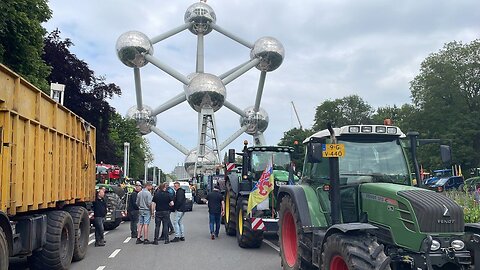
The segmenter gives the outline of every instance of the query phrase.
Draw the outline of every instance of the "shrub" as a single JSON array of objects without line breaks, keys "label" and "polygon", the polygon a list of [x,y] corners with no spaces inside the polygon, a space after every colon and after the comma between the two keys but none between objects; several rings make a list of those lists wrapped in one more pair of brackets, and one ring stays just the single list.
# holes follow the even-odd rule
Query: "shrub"
[{"label": "shrub", "polygon": [[480,222],[480,205],[474,201],[474,192],[456,191],[448,191],[444,194],[452,199],[462,207],[464,211],[464,215],[465,223],[475,223]]}]

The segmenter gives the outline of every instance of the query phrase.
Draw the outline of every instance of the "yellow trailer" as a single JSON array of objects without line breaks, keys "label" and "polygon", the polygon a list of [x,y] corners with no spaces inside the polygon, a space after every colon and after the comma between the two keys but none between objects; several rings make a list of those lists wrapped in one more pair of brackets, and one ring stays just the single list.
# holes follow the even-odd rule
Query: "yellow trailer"
[{"label": "yellow trailer", "polygon": [[17,256],[32,256],[33,267],[48,269],[67,269],[72,260],[81,260],[84,256],[88,245],[89,221],[86,205],[95,199],[95,128],[6,67],[0,64],[0,270],[8,269],[8,257]]}]

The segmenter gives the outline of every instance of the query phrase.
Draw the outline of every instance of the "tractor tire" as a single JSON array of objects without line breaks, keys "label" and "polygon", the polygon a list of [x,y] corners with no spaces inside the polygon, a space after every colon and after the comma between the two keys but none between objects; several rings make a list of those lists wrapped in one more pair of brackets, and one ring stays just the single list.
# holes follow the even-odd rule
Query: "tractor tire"
[{"label": "tractor tire", "polygon": [[322,269],[329,270],[378,270],[390,270],[390,258],[385,255],[383,245],[379,245],[374,237],[366,235],[355,235],[333,234],[328,237],[323,247],[322,260]]},{"label": "tractor tire", "polygon": [[292,200],[290,196],[287,195],[282,198],[280,205],[278,227],[279,245],[280,249],[281,263],[284,270],[311,269],[312,247],[312,243],[311,238],[302,233],[302,227],[299,216],[298,210],[295,204]]},{"label": "tractor tire", "polygon": [[[120,198],[116,193],[108,192],[109,193],[105,193],[107,208],[111,209],[114,213],[113,213],[115,216],[115,212],[122,209],[122,203]],[[106,222],[105,220],[104,225],[104,230],[113,230],[117,228],[120,224],[122,220],[122,218],[115,218],[114,220]]]},{"label": "tractor tire", "polygon": [[[263,238],[263,231],[253,231],[250,218],[244,218],[247,217],[247,213],[248,199],[243,197],[240,197],[237,202],[236,214],[237,218],[237,227],[236,231],[237,241],[238,245],[243,248],[258,248],[261,246]],[[261,211],[257,211],[256,214],[260,214]]]},{"label": "tractor tire", "polygon": [[73,220],[69,213],[65,211],[52,211],[47,213],[47,224],[46,243],[40,251],[37,251],[32,254],[30,268],[35,269],[61,270],[65,270],[69,268],[71,264],[73,256],[75,240],[75,232]]},{"label": "tractor tire", "polygon": [[0,269],[2,270],[6,269],[5,270],[9,268],[9,249],[7,241],[6,236],[2,228],[0,226]]},{"label": "tractor tire", "polygon": [[229,181],[228,180],[226,184],[225,201],[225,217],[224,215],[225,223],[225,230],[227,235],[231,236],[235,236],[236,234],[236,224],[237,220],[236,215],[236,197],[234,192]]},{"label": "tractor tire", "polygon": [[80,261],[85,257],[88,245],[90,228],[90,222],[88,213],[86,208],[78,206],[74,206],[67,209],[72,217],[75,231],[75,239],[73,257],[73,261]]}]

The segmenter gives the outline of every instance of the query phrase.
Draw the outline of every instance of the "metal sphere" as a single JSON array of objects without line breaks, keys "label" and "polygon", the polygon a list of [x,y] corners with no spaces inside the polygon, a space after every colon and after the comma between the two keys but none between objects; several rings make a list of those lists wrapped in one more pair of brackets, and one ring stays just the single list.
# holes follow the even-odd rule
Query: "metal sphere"
[{"label": "metal sphere", "polygon": [[151,42],[149,38],[144,34],[140,32],[136,31],[130,31],[121,35],[118,39],[116,45],[117,56],[126,66],[131,67],[135,67],[139,68],[144,66],[148,63],[145,59],[144,54],[148,54],[153,55],[153,47]]},{"label": "metal sphere", "polygon": [[214,11],[210,6],[203,2],[195,3],[188,7],[185,13],[184,18],[185,24],[190,22],[194,23],[188,28],[192,33],[196,35],[200,33],[206,35],[212,31],[210,24],[216,22],[216,15]]},{"label": "metal sphere", "polygon": [[263,109],[261,107],[257,113],[254,112],[254,108],[252,105],[251,107],[247,107],[244,111],[246,115],[246,117],[240,117],[240,124],[242,127],[246,125],[248,128],[245,132],[250,135],[255,135],[259,133],[263,132],[267,129],[269,121],[269,118],[267,112]]},{"label": "metal sphere", "polygon": [[261,62],[255,67],[261,71],[272,71],[278,68],[282,63],[285,55],[285,51],[283,45],[276,39],[272,37],[262,37],[256,41],[252,50],[250,54],[251,59],[260,58]]},{"label": "metal sphere", "polygon": [[226,98],[226,88],[221,79],[214,75],[207,73],[197,73],[187,76],[190,80],[189,84],[184,87],[185,93],[187,97],[187,100],[190,105],[195,111],[200,112],[202,108],[211,107],[215,111],[219,110],[223,105]]},{"label": "metal sphere", "polygon": [[150,127],[155,126],[156,126],[157,120],[156,116],[151,116],[152,109],[144,104],[143,109],[144,110],[138,110],[136,106],[132,107],[127,111],[127,115],[126,116],[128,119],[132,119],[136,121],[137,126],[139,130],[142,135],[146,135],[150,133],[151,131]]},{"label": "metal sphere", "polygon": [[[194,176],[195,164],[196,161],[200,162],[201,160],[197,156],[197,148],[193,148],[186,157],[185,160],[184,167],[187,173],[192,177]],[[207,150],[206,151],[204,158],[203,163],[204,166],[201,168],[197,167],[197,173],[204,173],[206,169],[214,167],[217,163],[215,154],[211,151]]]}]

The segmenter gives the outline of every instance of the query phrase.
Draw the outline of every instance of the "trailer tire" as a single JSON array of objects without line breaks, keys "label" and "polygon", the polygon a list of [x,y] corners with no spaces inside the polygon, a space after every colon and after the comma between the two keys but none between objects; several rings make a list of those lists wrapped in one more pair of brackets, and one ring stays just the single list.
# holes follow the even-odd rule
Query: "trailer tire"
[{"label": "trailer tire", "polygon": [[235,236],[236,234],[236,200],[234,192],[229,181],[228,180],[226,184],[225,201],[225,230],[227,235],[231,236]]},{"label": "trailer tire", "polygon": [[338,233],[340,234],[333,234],[327,238],[323,246],[322,259],[322,269],[328,270],[339,269],[346,269],[371,270],[375,269],[386,270],[390,270],[390,258],[385,255],[383,245],[379,245],[374,237],[365,235],[347,235]]},{"label": "trailer tire", "polygon": [[302,228],[298,210],[295,204],[289,195],[287,195],[282,198],[280,205],[278,227],[279,245],[280,249],[281,263],[284,270],[290,270],[307,269],[311,268],[311,260],[312,256],[311,253],[312,247],[311,238],[310,238],[302,233]]},{"label": "trailer tire", "polygon": [[[112,209],[113,213],[113,215],[115,215],[117,210],[122,210],[122,206],[123,206],[122,202],[120,198],[117,194],[112,192],[107,192],[109,193],[105,193],[107,208],[108,208]],[[113,230],[117,228],[120,224],[122,220],[122,218],[118,218],[114,217],[113,221],[105,221],[104,224],[104,229],[108,231],[109,230]]]},{"label": "trailer tire", "polygon": [[[249,218],[245,218],[247,215],[247,210],[248,202],[247,198],[240,197],[237,202],[236,217],[237,215],[237,228],[236,232],[238,245],[243,248],[258,248],[261,246],[263,238],[263,231],[254,231],[251,225],[251,221]],[[261,211],[257,211],[256,214],[260,214]]]},{"label": "trailer tire", "polygon": [[75,238],[75,233],[73,220],[69,213],[65,211],[52,211],[47,213],[47,224],[46,243],[41,250],[33,253],[30,267],[35,269],[64,270],[69,268],[73,257]]},{"label": "trailer tire", "polygon": [[6,236],[2,228],[0,226],[0,268],[1,270],[8,269],[9,265],[9,250],[7,241]]},{"label": "trailer tire", "polygon": [[67,211],[69,212],[72,217],[75,230],[75,240],[73,256],[73,261],[80,261],[85,257],[88,245],[90,228],[90,222],[88,213],[85,207],[77,206],[72,206],[74,207],[69,207]]}]

